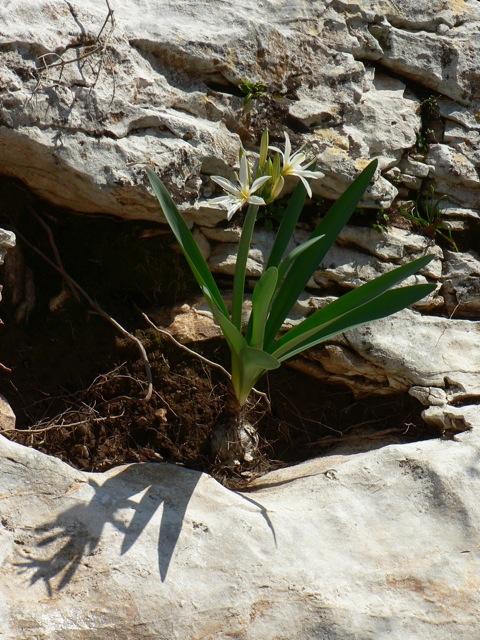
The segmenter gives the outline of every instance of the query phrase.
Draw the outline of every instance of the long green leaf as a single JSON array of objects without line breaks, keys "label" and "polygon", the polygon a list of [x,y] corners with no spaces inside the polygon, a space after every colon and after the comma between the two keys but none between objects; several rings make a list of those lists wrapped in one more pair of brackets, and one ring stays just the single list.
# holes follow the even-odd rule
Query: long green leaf
[{"label": "long green leaf", "polygon": [[177,240],[181,248],[198,283],[202,289],[206,287],[219,310],[226,318],[230,317],[217,285],[189,229],[164,185],[155,173],[147,167],[146,171],[153,189],[169,225]]},{"label": "long green leaf", "polygon": [[296,259],[304,252],[309,248],[317,243],[325,237],[322,235],[317,237],[311,238],[295,248],[288,255],[281,263],[279,269],[278,281],[280,282],[288,271]]},{"label": "long green leaf", "polygon": [[277,368],[280,366],[280,362],[273,356],[264,351],[251,346],[247,346],[242,349],[241,354],[246,362],[246,367],[253,367],[260,368],[264,370],[272,370]]},{"label": "long green leaf", "polygon": [[219,325],[224,335],[228,345],[233,355],[239,356],[240,352],[248,345],[242,333],[234,326],[229,317],[226,317],[221,311],[206,286],[202,286],[202,290],[206,299],[212,310],[215,319]]},{"label": "long green leaf", "polygon": [[378,162],[374,160],[367,166],[330,209],[328,213],[316,228],[311,237],[325,236],[324,242],[312,246],[300,256],[296,260],[285,279],[274,302],[268,321],[265,336],[265,342],[267,346],[272,344],[282,324],[289,312],[334,241],[353,213],[369,184],[375,172]]},{"label": "long green leaf", "polygon": [[360,307],[380,296],[385,292],[426,266],[435,256],[428,255],[402,266],[396,268],[357,288],[350,291],[328,305],[312,314],[281,337],[269,351],[278,355],[290,350],[298,344],[302,343],[312,335]]},{"label": "long green leaf", "polygon": [[[288,351],[280,355],[276,351],[272,354],[282,362],[314,346],[343,332],[395,313],[413,304],[435,290],[437,285],[431,284],[421,284],[392,290],[385,293],[359,308],[355,309],[338,320],[325,327]],[[392,340],[396,339],[392,335]]]},{"label": "long green leaf", "polygon": [[241,236],[238,248],[234,276],[232,306],[232,322],[240,331],[242,327],[242,314],[244,298],[244,294],[246,271],[248,257],[258,210],[258,206],[254,205],[249,205],[245,217]]},{"label": "long green leaf", "polygon": [[251,338],[247,331],[247,339],[250,345],[259,349],[263,349],[263,342],[267,316],[275,293],[278,279],[278,271],[275,267],[271,267],[264,272],[254,288],[252,299],[251,328]]},{"label": "long green leaf", "polygon": [[266,267],[267,269],[273,266],[278,267],[292,236],[305,203],[307,193],[302,182],[299,181],[290,199],[281,221]]}]

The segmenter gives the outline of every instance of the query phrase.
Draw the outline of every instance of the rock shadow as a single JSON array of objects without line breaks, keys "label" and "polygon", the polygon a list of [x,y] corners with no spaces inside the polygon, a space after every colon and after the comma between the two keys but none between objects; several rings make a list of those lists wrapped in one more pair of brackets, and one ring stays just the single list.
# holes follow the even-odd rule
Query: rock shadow
[{"label": "rock shadow", "polygon": [[44,582],[49,595],[66,587],[73,578],[81,564],[89,566],[95,562],[88,559],[100,552],[100,541],[107,525],[114,526],[123,536],[120,552],[121,557],[131,549],[154,516],[158,509],[163,505],[157,548],[160,579],[165,581],[183,524],[188,505],[202,474],[191,470],[183,469],[181,475],[174,476],[172,467],[168,465],[145,464],[128,466],[100,483],[92,475],[88,479],[88,484],[95,492],[88,503],[75,504],[48,522],[33,529],[33,543],[38,553],[30,552],[24,561],[16,564],[22,571],[33,571],[30,581],[31,586],[40,580]]}]

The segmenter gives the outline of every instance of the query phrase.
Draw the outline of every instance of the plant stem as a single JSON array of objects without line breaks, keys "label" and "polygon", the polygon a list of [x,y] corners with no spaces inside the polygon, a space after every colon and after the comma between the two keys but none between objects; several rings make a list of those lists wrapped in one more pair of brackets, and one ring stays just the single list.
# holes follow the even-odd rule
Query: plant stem
[{"label": "plant stem", "polygon": [[234,277],[233,290],[232,313],[232,322],[240,331],[242,327],[242,314],[246,269],[247,261],[258,210],[258,205],[250,205],[247,211],[239,244]]}]

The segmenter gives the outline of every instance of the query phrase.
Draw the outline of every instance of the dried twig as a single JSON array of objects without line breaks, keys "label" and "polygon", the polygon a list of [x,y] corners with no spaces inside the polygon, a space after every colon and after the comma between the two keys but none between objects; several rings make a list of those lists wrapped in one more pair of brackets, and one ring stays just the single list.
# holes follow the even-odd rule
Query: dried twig
[{"label": "dried twig", "polygon": [[[448,325],[447,324],[441,333],[435,345],[435,349],[437,347],[439,343],[446,331],[448,327]],[[460,303],[457,303],[457,304],[451,313],[448,319],[452,319],[453,316],[457,310],[460,305]]]},{"label": "dried twig", "polygon": [[[37,63],[41,63],[44,67],[40,67],[36,85],[33,90],[28,102],[29,103],[37,93],[42,82],[42,75],[44,72],[48,73],[51,69],[60,68],[60,72],[59,77],[55,84],[60,84],[64,69],[66,65],[77,63],[81,62],[80,69],[82,72],[86,60],[95,54],[100,52],[100,58],[94,80],[89,84],[85,83],[85,86],[89,86],[91,91],[97,83],[102,69],[108,43],[115,28],[114,10],[111,8],[109,0],[105,0],[107,7],[107,15],[102,26],[99,31],[92,44],[88,45],[84,44],[84,51],[75,57],[65,60],[62,55],[55,52],[48,52],[37,57]],[[103,41],[101,41],[105,28],[110,21],[112,29],[103,37]],[[56,62],[47,62],[48,57],[54,58]]]},{"label": "dried twig", "polygon": [[152,320],[142,311],[142,316],[151,327],[161,334],[167,337],[178,347],[212,367],[216,368],[219,370],[231,380],[231,374],[221,365],[210,360],[198,353],[192,350],[178,341],[176,339],[171,333],[161,328],[154,324]]},{"label": "dried twig", "polygon": [[[63,265],[58,249],[54,240],[53,234],[50,227],[36,211],[30,206],[28,206],[28,210],[30,214],[34,216],[47,233],[50,245],[56,261],[58,267],[62,273],[65,273]],[[78,299],[78,294],[75,288],[66,280],[67,285],[74,296],[77,301]]]},{"label": "dried twig", "polygon": [[[48,426],[30,429],[14,429],[0,430],[0,433],[12,434],[12,433],[28,435],[46,432],[55,430],[81,426],[88,422],[92,422],[96,423],[117,419],[123,417],[124,411],[120,414],[111,416],[97,417],[87,417],[83,420],[75,422],[60,424],[48,424]],[[68,415],[68,411],[66,413],[62,415]],[[74,413],[78,413],[76,410]]]}]

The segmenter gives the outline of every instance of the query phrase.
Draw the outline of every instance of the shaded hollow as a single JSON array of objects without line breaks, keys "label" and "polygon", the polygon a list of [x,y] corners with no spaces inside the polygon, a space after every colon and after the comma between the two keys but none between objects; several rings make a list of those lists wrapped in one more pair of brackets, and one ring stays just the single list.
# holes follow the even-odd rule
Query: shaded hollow
[{"label": "shaded hollow", "polygon": [[[262,441],[258,459],[232,472],[217,465],[210,446],[214,426],[222,413],[226,387],[222,374],[175,347],[146,326],[139,310],[180,303],[198,290],[183,257],[176,251],[171,233],[151,223],[113,219],[102,216],[73,214],[41,203],[19,183],[8,178],[0,178],[0,227],[16,230],[18,249],[9,254],[2,276],[4,287],[1,315],[5,325],[0,329],[1,360],[12,372],[1,372],[0,391],[10,402],[16,414],[18,431],[9,435],[17,441],[56,456],[82,470],[102,471],[124,462],[167,461],[216,474],[219,479],[231,483],[245,471],[256,474],[328,452],[334,445],[384,438],[385,434],[397,441],[418,440],[439,435],[425,426],[420,417],[421,405],[407,395],[356,400],[349,390],[331,387],[285,367],[268,375],[259,386],[271,396],[272,413],[259,406],[251,413]],[[61,275],[47,264],[41,254],[61,263],[64,269],[109,314],[144,342],[152,369],[154,392],[151,402],[143,402],[146,388],[145,370],[135,344],[124,337],[67,287]],[[193,345],[203,355],[228,367],[228,352],[222,340]]]}]

